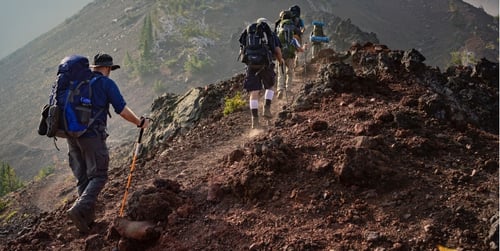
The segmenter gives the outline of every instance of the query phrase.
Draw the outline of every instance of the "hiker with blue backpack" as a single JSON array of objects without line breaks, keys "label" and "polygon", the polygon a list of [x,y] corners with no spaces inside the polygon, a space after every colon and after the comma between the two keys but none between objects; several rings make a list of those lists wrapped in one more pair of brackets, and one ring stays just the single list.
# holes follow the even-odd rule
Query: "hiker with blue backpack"
[{"label": "hiker with blue backpack", "polygon": [[278,71],[278,75],[277,98],[280,99],[287,96],[289,88],[290,88],[293,80],[294,71],[296,60],[296,56],[297,52],[303,52],[307,49],[307,45],[301,45],[298,38],[296,26],[292,20],[292,15],[290,11],[286,10],[280,13],[280,20],[275,28],[279,39],[281,44],[281,51],[284,62],[284,71]]},{"label": "hiker with blue backpack", "polygon": [[68,146],[69,165],[77,181],[77,187],[78,197],[72,206],[66,213],[81,233],[88,233],[95,219],[95,209],[97,198],[107,181],[108,177],[109,154],[106,140],[108,136],[107,129],[107,122],[108,110],[111,105],[116,113],[126,120],[140,128],[147,128],[149,123],[147,118],[139,118],[127,105],[117,85],[109,76],[112,71],[121,67],[113,63],[111,55],[98,53],[94,58],[92,66],[86,57],[76,55],[64,58],[59,66],[58,73],[58,78],[53,89],[54,101],[50,104],[59,110],[60,116],[59,122],[57,122],[58,132],[54,134],[45,134],[50,137],[58,136],[66,138]]},{"label": "hiker with blue backpack", "polygon": [[323,29],[324,23],[320,21],[312,21],[313,29],[310,35],[310,39],[312,46],[311,45],[312,53],[312,59],[316,58],[318,55],[320,50],[322,49],[323,43],[328,43],[329,41],[329,37],[325,36]]},{"label": "hiker with blue backpack", "polygon": [[260,128],[259,115],[259,96],[262,89],[265,89],[264,96],[263,117],[268,120],[272,118],[271,109],[271,105],[274,95],[273,87],[276,80],[276,75],[274,70],[275,66],[273,60],[275,59],[281,64],[283,63],[278,38],[272,31],[268,24],[268,20],[264,18],[259,18],[256,22],[249,25],[242,32],[239,39],[241,61],[246,64],[246,74],[243,85],[244,89],[249,92],[249,105],[251,112],[251,128],[256,129]]}]

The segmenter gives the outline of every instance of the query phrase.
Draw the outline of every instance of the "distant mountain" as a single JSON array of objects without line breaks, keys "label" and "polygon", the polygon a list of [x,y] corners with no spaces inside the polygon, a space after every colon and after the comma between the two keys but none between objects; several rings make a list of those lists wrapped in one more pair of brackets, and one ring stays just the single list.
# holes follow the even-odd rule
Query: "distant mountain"
[{"label": "distant mountain", "polygon": [[484,9],[486,13],[487,13],[493,16],[498,16],[499,14],[499,1],[497,0],[465,0],[465,2],[469,3],[476,7]]},{"label": "distant mountain", "polygon": [[[301,7],[308,34],[311,30],[311,21],[320,18],[328,24],[327,33],[332,39],[330,47],[341,52],[353,43],[370,41],[388,45],[392,48],[404,50],[414,48],[427,57],[426,64],[444,68],[450,63],[452,52],[472,51],[476,59],[486,57],[493,61],[498,61],[498,22],[491,16],[459,0],[425,1],[421,0],[354,1],[350,0],[284,1],[200,1],[145,1],[123,0],[119,1],[95,1],[57,27],[34,40],[19,50],[0,61],[0,67],[1,133],[0,159],[10,163],[24,180],[33,177],[40,167],[52,164],[55,159],[66,159],[63,140],[56,141],[57,145],[63,148],[60,153],[55,150],[51,139],[38,136],[36,130],[40,108],[45,102],[59,62],[65,56],[71,54],[81,54],[91,57],[98,52],[109,52],[123,68],[112,73],[111,77],[116,80],[129,104],[139,114],[148,112],[153,98],[165,92],[183,93],[191,87],[202,86],[224,79],[243,71],[244,65],[236,61],[238,54],[237,38],[244,26],[260,17],[266,17],[270,20],[276,19],[280,11],[298,3]],[[110,124],[110,143],[112,147],[123,142],[130,142],[135,135],[135,129],[114,115]],[[144,54],[144,39],[152,39],[150,49]],[[144,35],[149,26],[151,38]]]}]

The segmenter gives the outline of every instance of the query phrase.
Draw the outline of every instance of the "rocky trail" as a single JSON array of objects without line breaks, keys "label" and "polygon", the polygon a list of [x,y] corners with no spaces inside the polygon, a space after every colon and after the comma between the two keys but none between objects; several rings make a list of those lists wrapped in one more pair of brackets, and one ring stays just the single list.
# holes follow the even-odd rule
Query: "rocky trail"
[{"label": "rocky trail", "polygon": [[[274,120],[263,130],[250,130],[249,111],[245,109],[222,117],[223,99],[241,91],[242,74],[191,93],[196,98],[165,96],[154,102],[152,115],[157,125],[146,135],[145,148],[137,164],[123,220],[116,220],[129,170],[132,143],[112,148],[110,179],[99,199],[96,223],[88,235],[79,234],[66,218],[65,213],[75,198],[71,182],[63,182],[58,189],[38,187],[38,192],[29,188],[10,196],[11,206],[3,213],[0,228],[0,250],[306,250],[438,250],[438,245],[457,250],[498,250],[498,75],[498,64],[479,63],[473,71],[459,66],[442,73],[423,64],[423,56],[414,51],[395,51],[381,45],[366,44],[351,47],[349,60],[340,63],[337,53],[326,49],[319,58],[307,62],[307,75],[302,75],[299,66],[288,104],[283,99],[273,103]],[[182,102],[193,104],[202,112],[191,111],[189,118],[195,118],[191,124],[175,116]],[[54,208],[37,208],[33,195],[42,199],[44,194],[54,200]],[[135,225],[134,236],[122,230]],[[54,183],[68,180],[49,176]],[[15,208],[23,208],[7,219]]]}]

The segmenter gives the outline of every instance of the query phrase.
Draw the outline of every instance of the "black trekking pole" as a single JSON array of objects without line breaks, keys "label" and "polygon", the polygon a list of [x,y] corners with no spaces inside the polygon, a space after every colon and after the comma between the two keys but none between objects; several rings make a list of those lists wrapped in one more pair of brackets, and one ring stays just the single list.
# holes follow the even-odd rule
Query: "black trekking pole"
[{"label": "black trekking pole", "polygon": [[141,128],[140,130],[138,139],[136,143],[136,147],[134,153],[130,170],[125,191],[124,196],[122,200],[121,206],[119,214],[120,217],[123,217],[125,204],[128,194],[128,190],[129,190],[132,178],[133,170],[134,172],[135,168],[136,161],[142,146],[141,142],[144,130],[144,128]]},{"label": "black trekking pole", "polygon": [[305,81],[307,77],[307,43],[305,43],[304,48],[305,46],[304,51],[304,76],[303,80]]}]

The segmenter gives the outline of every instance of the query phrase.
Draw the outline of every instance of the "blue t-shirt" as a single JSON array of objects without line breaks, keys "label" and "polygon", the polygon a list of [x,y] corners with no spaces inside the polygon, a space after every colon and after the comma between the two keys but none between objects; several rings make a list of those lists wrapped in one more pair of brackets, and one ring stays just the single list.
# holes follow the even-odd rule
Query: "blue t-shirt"
[{"label": "blue t-shirt", "polygon": [[126,106],[126,103],[118,87],[114,81],[98,72],[93,73],[97,75],[97,79],[92,84],[92,110],[94,117],[101,109],[105,109],[96,118],[96,122],[93,124],[100,125],[107,125],[107,117],[110,103],[114,110],[116,114],[120,114]]}]

